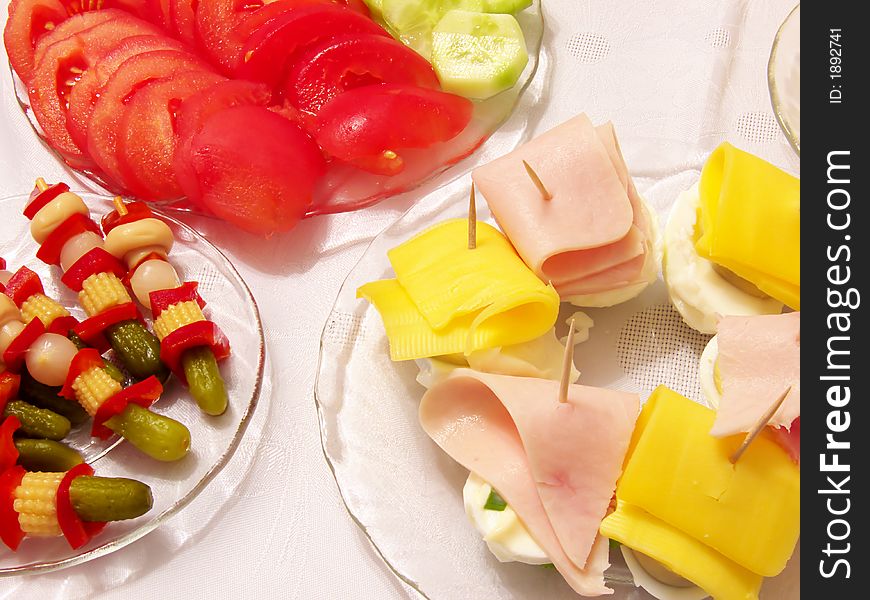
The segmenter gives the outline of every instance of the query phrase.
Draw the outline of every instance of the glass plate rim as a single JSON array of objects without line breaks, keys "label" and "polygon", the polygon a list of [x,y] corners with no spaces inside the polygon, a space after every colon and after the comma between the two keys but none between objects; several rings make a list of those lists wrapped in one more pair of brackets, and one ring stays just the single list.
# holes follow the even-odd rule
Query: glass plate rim
[{"label": "glass plate rim", "polygon": [[[263,383],[266,350],[265,339],[259,307],[247,283],[224,252],[190,226],[154,207],[155,213],[194,237],[197,241],[217,252],[238,282],[249,301],[255,317],[256,328],[259,339],[257,365],[258,372],[253,390],[228,447],[221,454],[216,461],[192,488],[185,495],[152,519],[126,534],[118,538],[110,540],[86,552],[70,557],[54,561],[40,562],[0,569],[0,577],[25,576],[54,572],[82,564],[117,551],[139,540],[159,527],[178,513],[194,500],[215,478],[223,469],[234,455],[246,431],[259,402]],[[29,198],[27,194],[14,194],[0,198],[0,204],[11,201]],[[88,191],[80,193],[86,201],[90,196],[105,200],[111,200],[108,196]]]},{"label": "glass plate rim", "polygon": [[795,153],[800,157],[800,140],[784,112],[776,80],[776,60],[780,42],[785,29],[796,15],[799,15],[800,3],[798,3],[789,13],[778,28],[772,46],[767,67],[767,75],[770,99],[774,114],[779,125]]}]

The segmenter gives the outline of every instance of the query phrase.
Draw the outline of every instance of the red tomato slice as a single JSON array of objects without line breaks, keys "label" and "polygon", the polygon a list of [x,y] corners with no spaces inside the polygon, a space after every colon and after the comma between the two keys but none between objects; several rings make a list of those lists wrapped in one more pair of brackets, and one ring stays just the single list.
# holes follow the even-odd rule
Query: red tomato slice
[{"label": "red tomato slice", "polygon": [[[69,94],[80,78],[100,57],[126,37],[139,34],[158,33],[158,29],[152,25],[115,9],[73,16],[56,29],[72,29],[67,23],[73,22],[81,25],[82,29],[55,43],[43,46],[52,39],[50,35],[44,36],[36,48],[37,62],[29,88],[29,97],[34,116],[42,128],[50,144],[72,167],[89,168],[92,164],[85,156],[82,148],[74,142],[66,128],[68,100]],[[84,26],[96,22],[91,28]]]},{"label": "red tomato slice", "polygon": [[119,129],[120,172],[130,191],[136,196],[146,200],[170,200],[183,195],[174,174],[173,159],[177,138],[176,133],[176,113],[183,101],[195,93],[226,80],[215,72],[193,71],[175,75],[168,79],[156,81],[147,85],[137,92],[126,107]]},{"label": "red tomato slice", "polygon": [[198,202],[201,195],[198,180],[191,161],[191,146],[193,138],[202,128],[205,121],[218,111],[235,106],[267,106],[271,99],[271,93],[265,85],[241,80],[226,80],[195,93],[182,102],[177,113],[176,122],[177,143],[175,149],[173,164],[176,178],[185,195],[193,202]]},{"label": "red tomato slice", "polygon": [[81,148],[85,148],[87,144],[87,130],[99,92],[109,78],[123,62],[135,55],[154,50],[174,50],[181,51],[185,48],[180,42],[164,35],[141,35],[130,37],[122,41],[111,51],[106,54],[84,73],[71,91],[68,98],[67,129],[73,141]]},{"label": "red tomato slice", "polygon": [[167,27],[170,33],[192,46],[196,45],[196,11],[200,0],[169,0],[169,20]]},{"label": "red tomato slice", "polygon": [[35,47],[40,38],[52,31],[68,16],[66,8],[60,0],[12,0],[8,7],[9,16],[4,29],[4,43],[11,65],[20,78],[26,83],[30,81],[35,63],[34,56]]},{"label": "red tomato slice", "polygon": [[322,108],[316,119],[316,139],[325,152],[338,159],[373,173],[387,175],[401,172],[403,165],[400,150],[408,148],[423,148],[455,137],[469,124],[474,106],[468,99],[439,91],[398,84],[382,84],[358,88],[340,94]]},{"label": "red tomato slice", "polygon": [[388,33],[375,22],[356,13],[332,4],[326,4],[299,8],[276,17],[254,31],[243,47],[243,59],[234,72],[234,77],[264,82],[275,88],[279,85],[284,76],[286,66],[293,58],[296,53],[319,41],[347,34],[368,34],[389,37]]},{"label": "red tomato slice", "polygon": [[319,148],[301,127],[265,108],[256,106],[239,106],[218,111],[206,120],[200,132],[194,136],[191,146],[191,163],[198,179],[201,192],[200,201],[214,214],[249,232],[268,235],[293,228],[311,204],[314,185],[326,168]]},{"label": "red tomato slice", "polygon": [[194,55],[186,52],[171,50],[155,50],[136,55],[123,62],[103,87],[94,108],[87,134],[87,149],[96,164],[121,188],[127,188],[119,167],[119,127],[126,108],[137,91],[152,81],[165,78],[188,71],[210,71],[210,68]]},{"label": "red tomato slice", "polygon": [[283,87],[284,98],[303,112],[314,115],[328,102],[343,92],[359,87],[382,83],[395,83],[437,90],[441,87],[432,66],[420,55],[393,39],[376,35],[346,35],[316,43],[304,52],[299,54],[289,66],[286,80]]}]

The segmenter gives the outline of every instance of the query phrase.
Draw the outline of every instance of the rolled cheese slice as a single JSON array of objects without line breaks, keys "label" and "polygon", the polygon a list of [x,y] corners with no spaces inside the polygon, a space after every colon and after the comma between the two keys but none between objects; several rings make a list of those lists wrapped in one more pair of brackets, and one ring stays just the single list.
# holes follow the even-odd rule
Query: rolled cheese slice
[{"label": "rolled cheese slice", "polygon": [[459,353],[466,355],[478,350],[521,343],[539,337],[552,328],[558,315],[559,299],[554,289],[541,282],[525,265],[506,238],[495,228],[483,222],[477,223],[477,248],[467,249],[467,219],[455,219],[436,225],[387,253],[397,278],[371,282],[360,287],[356,295],[370,301],[381,314],[390,344],[391,359],[399,361]]},{"label": "rolled cheese slice", "polygon": [[128,253],[136,251],[146,247],[159,247],[165,254],[170,251],[174,243],[174,237],[170,228],[164,221],[151,217],[123,224],[114,228],[106,235],[105,244],[105,250],[122,261]]},{"label": "rolled cheese slice", "polygon": [[[601,293],[629,288],[634,296],[656,277],[657,268],[644,270],[648,257],[654,250],[652,225],[623,159],[612,124],[608,123],[595,127],[586,115],[582,114],[532,140],[510,153],[474,170],[473,179],[485,198],[499,224],[530,268],[544,281],[551,281],[562,298],[570,298],[576,304]],[[546,200],[523,166],[523,160],[530,165],[552,197]],[[628,299],[617,296],[612,300]]]},{"label": "rolled cheese slice", "polygon": [[695,246],[699,255],[725,268],[756,286],[759,290],[796,310],[800,310],[800,181],[769,163],[725,142],[711,154],[702,171],[700,183],[700,210],[695,236]]},{"label": "rolled cheese slice", "polygon": [[71,192],[63,192],[49,202],[39,210],[31,221],[30,228],[32,236],[37,244],[42,244],[49,235],[62,223],[75,214],[89,215],[89,210],[80,196]]}]

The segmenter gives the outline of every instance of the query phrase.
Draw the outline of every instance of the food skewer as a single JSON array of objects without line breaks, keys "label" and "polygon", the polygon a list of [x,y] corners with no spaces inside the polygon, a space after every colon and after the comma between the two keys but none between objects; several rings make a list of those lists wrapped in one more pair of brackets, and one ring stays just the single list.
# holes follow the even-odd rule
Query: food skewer
[{"label": "food skewer", "polygon": [[553,196],[548,190],[538,175],[527,161],[523,160],[522,162],[529,177],[539,191],[544,201],[548,201],[552,200]]},{"label": "food skewer", "polygon": [[472,182],[469,200],[468,217],[468,249],[476,249],[476,203],[474,185]]},{"label": "food skewer", "polygon": [[560,403],[567,403],[568,399],[568,391],[570,383],[571,372],[573,365],[575,328],[575,320],[573,317],[569,324],[569,332],[566,341],[566,345],[563,360],[558,399]]},{"label": "food skewer", "polygon": [[767,425],[783,403],[792,390],[790,385],[762,416],[747,434],[740,446],[729,458],[731,464],[736,464],[740,458],[754,440]]}]

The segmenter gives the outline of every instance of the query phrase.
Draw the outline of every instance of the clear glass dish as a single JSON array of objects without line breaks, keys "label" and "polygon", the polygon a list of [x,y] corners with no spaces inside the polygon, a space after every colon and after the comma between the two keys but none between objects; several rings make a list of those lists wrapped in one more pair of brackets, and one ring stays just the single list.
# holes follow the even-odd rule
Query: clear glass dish
[{"label": "clear glass dish", "polygon": [[[90,421],[76,428],[63,441],[79,451],[99,476],[136,478],[151,487],[154,500],[153,509],[136,519],[108,524],[103,532],[82,548],[73,551],[62,537],[49,539],[25,538],[17,552],[0,551],[0,577],[50,572],[80,564],[113,552],[141,538],[181,511],[209,485],[234,454],[258,405],[264,376],[265,342],[257,305],[249,289],[234,267],[218,249],[191,228],[164,214],[159,214],[172,228],[176,242],[170,257],[182,279],[199,281],[201,295],[207,301],[206,316],[218,323],[231,342],[232,354],[221,366],[230,400],[228,410],[218,418],[204,415],[182,385],[173,378],[167,384],[163,395],[151,408],[156,412],[167,415],[185,424],[191,432],[191,450],[186,458],[174,463],[163,463],[150,459],[116,437],[103,441],[89,437]],[[58,299],[76,317],[84,317],[73,292],[61,284],[58,270],[39,261],[35,256],[38,247],[30,236],[29,221],[20,213],[29,197],[21,195],[0,199],[0,211],[8,218],[0,244],[0,253],[12,271],[23,265],[39,273],[48,296]],[[111,198],[85,193],[83,197],[96,219],[113,208]]]},{"label": "clear glass dish", "polygon": [[800,5],[798,4],[788,15],[778,30],[773,43],[768,65],[768,83],[773,109],[778,122],[790,144],[797,154],[800,155]]},{"label": "clear glass dish", "polygon": [[[545,66],[541,53],[544,27],[541,0],[532,0],[531,6],[516,15],[524,34],[529,61],[515,86],[485,101],[477,101],[471,122],[461,134],[452,140],[421,150],[412,150],[404,152],[409,168],[397,177],[378,176],[336,163],[332,164],[316,189],[314,201],[306,216],[313,216],[360,209],[400,193],[408,191],[443,173],[453,165],[470,155],[506,121],[529,86],[539,68]],[[125,190],[117,189],[97,173],[66,166],[83,188],[98,194],[124,194]],[[26,86],[13,71],[12,78],[18,102],[35,132],[62,163],[63,157],[51,150],[30,106]],[[165,207],[183,211],[202,212],[183,198],[160,203]],[[509,131],[499,143],[507,151],[516,146],[522,138],[523,131]],[[418,156],[426,157],[425,165],[412,159]]]},{"label": "clear glass dish", "polygon": [[[415,380],[418,371],[413,361],[392,363],[381,319],[369,303],[356,298],[356,289],[364,283],[393,275],[385,252],[426,228],[445,219],[466,216],[469,180],[464,178],[420,201],[374,240],[344,282],[322,334],[315,399],[319,415],[323,450],[349,513],[396,576],[413,589],[412,596],[438,600],[462,598],[576,600],[577,596],[554,570],[519,563],[499,563],[466,518],[461,489],[469,473],[438,448],[419,426],[417,409],[424,390]],[[709,338],[689,329],[670,305],[661,279],[636,299],[612,308],[586,310],[595,322],[590,339],[577,347],[574,359],[581,372],[580,383],[639,392],[643,400],[661,382],[693,398],[702,397],[696,375],[700,354]],[[611,551],[611,566],[605,574],[616,600],[647,600],[653,596],[636,587],[619,551]],[[780,576],[766,582],[763,597],[778,600],[795,597],[794,590],[799,588],[799,558]],[[495,224],[483,200],[477,204],[477,218]],[[650,190],[652,204],[659,207],[660,193]],[[576,310],[565,305],[559,323]],[[666,215],[666,201],[660,202]]]}]

